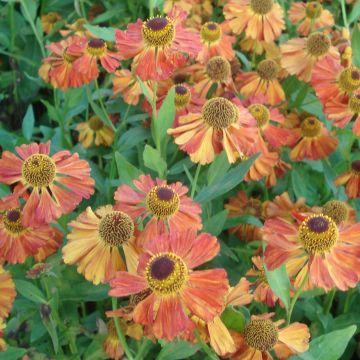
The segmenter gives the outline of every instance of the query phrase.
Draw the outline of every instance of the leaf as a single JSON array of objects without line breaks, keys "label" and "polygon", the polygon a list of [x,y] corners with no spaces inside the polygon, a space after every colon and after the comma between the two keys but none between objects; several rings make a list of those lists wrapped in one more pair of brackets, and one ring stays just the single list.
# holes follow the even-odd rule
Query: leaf
[{"label": "leaf", "polygon": [[85,24],[84,27],[94,35],[99,38],[103,40],[108,41],[114,42],[116,41],[115,32],[115,28],[105,27],[94,26],[89,24]]},{"label": "leaf", "polygon": [[127,183],[125,184],[131,185],[133,180],[139,177],[142,173],[140,170],[126,160],[126,158],[118,152],[115,152],[115,159],[117,167],[118,172],[118,176],[120,179],[122,183]]},{"label": "leaf", "polygon": [[145,145],[145,148],[143,154],[143,158],[145,166],[152,170],[158,172],[159,176],[162,177],[166,174],[167,165],[165,161],[161,156],[158,150],[155,149],[149,145]]},{"label": "leaf", "polygon": [[167,135],[167,130],[172,126],[175,116],[176,109],[175,106],[175,89],[173,86],[168,92],[166,96],[158,113],[158,117],[155,125],[157,133],[160,138],[160,142],[162,143],[164,139]]},{"label": "leaf", "polygon": [[305,178],[303,172],[300,167],[295,164],[294,163],[291,172],[291,181],[293,189],[294,192],[297,198],[303,197],[307,198],[307,194],[306,181],[304,181]]},{"label": "leaf", "polygon": [[224,151],[215,158],[215,159],[211,164],[208,169],[207,174],[207,181],[208,185],[210,185],[216,180],[220,177],[224,176],[227,172],[229,170],[230,166],[229,162],[227,160],[226,152]]},{"label": "leaf", "polygon": [[10,346],[8,346],[5,352],[0,352],[0,360],[16,360],[21,358],[26,354],[28,350],[26,349],[19,348]]},{"label": "leaf", "polygon": [[25,19],[26,18],[30,23],[30,20],[34,21],[36,17],[37,9],[38,6],[36,1],[34,0],[22,0],[21,3],[20,9]]},{"label": "leaf", "polygon": [[153,100],[148,87],[147,86],[138,76],[137,79],[140,85],[142,92],[150,104]]},{"label": "leaf", "polygon": [[224,229],[228,229],[233,227],[239,224],[249,224],[254,225],[258,227],[262,227],[264,225],[263,224],[259,219],[252,215],[243,215],[241,216],[235,217],[231,217],[227,219],[225,224]]},{"label": "leaf", "polygon": [[288,275],[286,270],[286,266],[284,265],[272,271],[269,271],[264,264],[265,271],[267,280],[271,288],[276,295],[282,300],[284,304],[286,309],[288,310],[290,305],[290,283]]},{"label": "leaf", "polygon": [[22,296],[35,303],[47,304],[47,301],[43,293],[35,286],[31,283],[27,281],[21,280],[15,280],[16,288],[16,289]]},{"label": "leaf", "polygon": [[186,359],[193,355],[201,348],[199,344],[193,344],[180,340],[176,340],[178,341],[174,341],[166,343],[165,344],[160,352],[156,358],[156,360],[175,360]]},{"label": "leaf", "polygon": [[27,140],[31,140],[32,135],[34,127],[35,121],[35,119],[32,105],[30,104],[27,109],[26,113],[23,119],[22,126],[22,132],[24,136]]},{"label": "leaf", "polygon": [[229,305],[224,311],[221,316],[221,319],[224,323],[227,328],[233,330],[238,331],[240,332],[244,330],[246,324],[246,320],[242,312],[239,311],[230,306]]},{"label": "leaf", "polygon": [[242,181],[245,175],[251,166],[258,156],[257,154],[247,160],[242,162],[233,168],[226,174],[219,179],[211,185],[203,188],[196,197],[195,200],[203,204],[216,198],[230,191]]},{"label": "leaf", "polygon": [[354,25],[353,35],[352,33],[351,43],[353,52],[353,61],[359,68],[360,64],[360,30],[356,22]]},{"label": "leaf", "polygon": [[59,348],[59,341],[56,328],[56,322],[51,314],[48,319],[42,319],[42,321],[49,334],[51,338],[54,350],[57,355]]},{"label": "leaf", "polygon": [[316,338],[310,342],[310,347],[308,351],[304,353],[301,353],[297,356],[289,358],[293,360],[297,359],[310,360],[326,359],[327,360],[338,360],[343,354],[350,340],[354,334],[356,330],[356,326],[352,325],[344,329],[334,331]]},{"label": "leaf", "polygon": [[227,209],[226,209],[222,211],[209,218],[205,221],[204,222],[204,231],[208,232],[215,236],[219,235],[223,229],[226,219],[227,219],[228,211]]},{"label": "leaf", "polygon": [[351,24],[359,19],[360,15],[360,2],[357,2],[353,7],[348,19],[348,23]]}]

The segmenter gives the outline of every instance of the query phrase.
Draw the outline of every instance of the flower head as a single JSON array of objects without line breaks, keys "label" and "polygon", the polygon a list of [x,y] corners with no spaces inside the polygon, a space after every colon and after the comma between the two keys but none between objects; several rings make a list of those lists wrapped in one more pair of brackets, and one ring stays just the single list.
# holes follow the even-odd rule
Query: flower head
[{"label": "flower head", "polygon": [[46,14],[41,16],[41,23],[43,30],[46,34],[49,34],[53,29],[56,23],[60,20],[61,20],[61,16],[58,13],[54,12],[50,12]]},{"label": "flower head", "polygon": [[13,302],[16,296],[15,285],[12,279],[10,272],[6,271],[0,264],[0,319],[6,318],[9,314],[11,310]]},{"label": "flower head", "polygon": [[347,171],[335,178],[335,183],[337,186],[341,185],[345,185],[345,189],[347,194],[350,198],[356,198],[360,197],[360,160],[354,160]]}]

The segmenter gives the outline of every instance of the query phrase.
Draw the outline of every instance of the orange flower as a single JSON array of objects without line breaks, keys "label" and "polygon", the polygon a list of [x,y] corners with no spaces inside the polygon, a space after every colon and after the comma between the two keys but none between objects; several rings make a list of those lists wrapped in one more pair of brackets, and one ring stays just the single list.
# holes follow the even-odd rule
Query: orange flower
[{"label": "orange flower", "polygon": [[345,185],[346,185],[345,189],[347,194],[349,198],[355,198],[360,197],[360,160],[354,160],[351,164],[351,165],[350,169],[341,175],[337,177],[336,176],[335,182],[336,186]]},{"label": "orange flower", "polygon": [[194,1],[192,0],[165,0],[164,3],[164,13],[170,13],[174,6],[177,6],[188,13],[191,11],[194,5]]},{"label": "orange flower", "polygon": [[277,178],[281,178],[280,179],[284,176],[287,171],[291,169],[291,165],[282,160],[279,153],[279,156],[278,161],[275,165],[271,170],[269,175],[265,177],[265,187],[268,188],[274,187],[277,183]]},{"label": "orange flower", "polygon": [[309,347],[309,343],[310,333],[307,325],[296,322],[285,327],[279,328],[284,324],[284,320],[279,320],[274,323],[271,319],[274,313],[269,313],[257,316],[252,315],[250,321],[241,333],[235,333],[234,338],[237,349],[236,353],[229,355],[229,358],[235,360],[272,360],[273,358],[269,352],[273,349],[278,358],[282,359],[286,359],[293,355],[307,351]]},{"label": "orange flower", "polygon": [[264,152],[260,154],[250,167],[249,171],[245,174],[244,180],[247,182],[254,181],[258,181],[265,177],[267,177],[271,175],[275,167],[279,161],[279,153],[275,152],[264,151]]},{"label": "orange flower", "polygon": [[295,288],[302,282],[308,273],[311,284],[326,290],[336,287],[344,291],[355,286],[359,280],[360,268],[359,258],[360,254],[360,243],[358,235],[360,230],[360,223],[352,225],[337,225],[333,219],[323,214],[316,214],[308,216],[293,213],[296,223],[280,218],[269,219],[265,222],[263,230],[263,238],[267,245],[264,255],[267,268],[271,271],[285,263],[297,262],[297,274],[295,282]]},{"label": "orange flower", "polygon": [[43,31],[47,34],[49,34],[53,29],[56,23],[60,20],[61,20],[61,17],[58,13],[54,12],[48,12],[50,13],[41,16],[41,22]]},{"label": "orange flower", "polygon": [[197,61],[204,64],[208,62],[212,57],[217,56],[221,56],[226,59],[230,61],[234,59],[235,53],[232,47],[236,40],[234,36],[226,35],[226,23],[220,24],[210,21],[212,22],[206,22],[202,27],[200,31],[200,36],[202,44],[202,49],[199,53],[197,57]]},{"label": "orange flower", "polygon": [[145,22],[139,19],[135,24],[129,24],[126,31],[116,30],[116,40],[119,50],[125,59],[133,58],[136,65],[136,73],[142,80],[162,80],[168,78],[176,68],[182,65],[186,62],[187,56],[194,58],[201,49],[201,45],[198,35],[183,28],[182,24],[188,14],[178,7],[174,7],[167,17],[155,17],[150,19]]},{"label": "orange flower", "polygon": [[279,37],[283,29],[285,29],[285,24],[283,16],[283,11],[280,5],[272,0],[230,0],[224,7],[224,13],[225,19],[229,21],[229,25],[235,34],[240,34],[245,31],[247,37],[250,37],[259,41],[272,42]]},{"label": "orange flower", "polygon": [[0,182],[7,184],[17,184],[17,189],[16,196],[22,196],[27,190],[31,193],[23,209],[23,222],[24,226],[32,226],[36,223],[49,222],[60,217],[63,214],[71,212],[80,202],[84,198],[88,199],[94,191],[94,181],[90,176],[90,168],[88,164],[85,160],[80,160],[78,153],[72,154],[66,150],[61,151],[50,157],[49,155],[51,142],[35,144],[23,145],[16,147],[16,152],[19,154],[20,158],[8,151],[4,151],[0,160]]},{"label": "orange flower", "polygon": [[201,206],[185,195],[188,191],[187,187],[183,186],[181,182],[170,184],[163,180],[157,178],[155,181],[148,175],[143,175],[133,182],[135,190],[127,185],[120,185],[115,193],[115,208],[129,214],[134,220],[140,218],[142,220],[149,219],[145,226],[140,238],[145,242],[164,232],[173,231],[181,232],[187,229],[198,230],[202,229],[201,218]]},{"label": "orange flower", "polygon": [[180,117],[179,122],[180,126],[168,130],[168,134],[173,135],[175,139],[175,143],[179,145],[181,150],[186,151],[193,162],[204,164],[211,163],[214,159],[216,154],[220,153],[224,148],[230,163],[234,163],[237,159],[247,155],[251,155],[250,151],[256,137],[255,121],[249,113],[240,103],[236,105],[228,99],[217,97],[207,101],[202,108],[201,113],[193,113]]},{"label": "orange flower", "polygon": [[322,159],[330,155],[336,148],[339,142],[337,138],[325,128],[322,122],[315,117],[310,115],[302,121],[299,127],[292,129],[294,135],[295,145],[290,144],[291,148],[290,157],[292,160],[299,161],[305,159],[317,160]]},{"label": "orange flower", "polygon": [[273,105],[277,104],[285,100],[285,94],[278,80],[281,69],[275,60],[271,59],[266,59],[259,62],[255,71],[239,73],[235,80],[239,86],[239,90],[241,94],[247,97],[252,96],[261,95],[266,98],[266,103]]},{"label": "orange flower", "polygon": [[330,27],[334,25],[334,20],[333,16],[329,10],[323,8],[319,1],[311,1],[307,3],[299,2],[294,2],[291,6],[288,12],[290,21],[298,25],[297,32],[302,36],[307,36],[313,31],[322,28]]},{"label": "orange flower", "polygon": [[307,38],[297,38],[291,39],[280,45],[281,55],[282,53],[281,63],[282,67],[286,69],[291,75],[296,75],[301,80],[308,82],[311,80],[312,72],[315,65],[316,64],[327,55],[335,59],[339,57],[337,49],[331,45],[330,39],[325,33],[317,32],[318,33],[313,33]]},{"label": "orange flower", "polygon": [[[69,241],[63,248],[63,259],[66,264],[77,264],[79,273],[83,274],[87,280],[97,284],[107,282],[114,277],[115,272],[127,268],[135,271],[138,260],[138,246],[134,236],[135,226],[130,216],[123,212],[115,210],[110,204],[99,208],[95,212],[89,207],[74,220],[69,224],[72,228],[71,232],[67,235]],[[126,262],[126,266],[122,257],[119,250],[120,245],[125,255]]]},{"label": "orange flower", "polygon": [[330,200],[320,208],[319,212],[320,212],[332,218],[337,225],[342,224],[351,225],[356,223],[356,210],[346,203],[338,200]]},{"label": "orange flower", "polygon": [[109,146],[113,143],[115,134],[113,130],[109,127],[105,125],[101,119],[97,116],[92,116],[88,121],[79,123],[76,127],[76,130],[79,131],[79,140],[84,148],[88,148],[95,143],[95,146],[101,146],[99,145]]},{"label": "orange flower", "polygon": [[42,262],[48,257],[56,252],[61,246],[63,242],[64,234],[56,228],[52,228],[53,232],[54,235],[50,238],[48,239],[46,244],[38,249],[37,253],[34,256],[35,261],[39,263]]},{"label": "orange flower", "polygon": [[171,340],[189,327],[193,326],[188,316],[190,312],[206,322],[212,321],[221,312],[228,289],[228,283],[226,272],[222,269],[217,269],[193,271],[192,269],[212,259],[218,254],[220,247],[216,238],[206,233],[196,235],[195,230],[190,232],[163,234],[153,238],[151,242],[145,244],[145,252],[140,258],[137,274],[132,274],[125,272],[118,272],[115,278],[110,282],[111,288],[109,295],[121,297],[139,293],[149,288],[153,292],[136,305],[134,312],[134,321],[141,324],[152,326],[155,337]]},{"label": "orange flower", "polygon": [[16,296],[15,285],[12,279],[10,272],[4,270],[4,269],[0,264],[0,320],[6,318],[9,314],[12,308],[13,302]]},{"label": "orange flower", "polygon": [[68,30],[59,30],[60,33],[62,37],[66,37],[74,35],[82,37],[86,37],[89,38],[91,37],[91,33],[83,26],[89,22],[84,18],[78,18],[74,23],[65,25]]}]

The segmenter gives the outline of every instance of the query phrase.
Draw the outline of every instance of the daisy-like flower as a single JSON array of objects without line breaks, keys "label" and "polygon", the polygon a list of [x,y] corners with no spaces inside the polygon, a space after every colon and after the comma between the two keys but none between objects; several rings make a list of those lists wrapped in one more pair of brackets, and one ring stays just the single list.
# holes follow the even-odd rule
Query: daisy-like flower
[{"label": "daisy-like flower", "polygon": [[223,269],[215,269],[194,271],[192,269],[214,258],[218,253],[220,249],[217,239],[209,234],[204,233],[199,235],[194,231],[165,234],[156,237],[150,242],[145,244],[144,253],[139,260],[139,266],[136,274],[125,272],[118,272],[115,278],[110,282],[111,288],[109,295],[120,297],[139,293],[147,289],[152,291],[150,295],[136,305],[134,312],[134,321],[141,324],[152,326],[154,334],[157,338],[171,340],[192,325],[189,314],[193,314],[207,322],[211,321],[221,312],[229,286],[226,273]]},{"label": "daisy-like flower", "polygon": [[[135,229],[134,223],[130,216],[123,212],[115,210],[111,204],[98,208],[95,212],[89,207],[74,220],[69,225],[73,228],[67,237],[69,241],[63,248],[63,259],[66,264],[77,264],[77,269],[79,273],[83,274],[88,281],[92,281],[95,284],[104,283],[112,279],[116,271],[126,269],[126,266],[131,272],[136,270],[138,259],[138,248],[137,241],[134,235]],[[125,255],[126,265],[119,250],[120,245]]]},{"label": "daisy-like flower", "polygon": [[197,60],[202,63],[207,63],[209,59],[215,56],[221,56],[225,58],[230,61],[234,59],[235,53],[232,47],[235,42],[235,37],[226,34],[226,23],[220,24],[210,21],[212,22],[206,22],[202,27],[200,31],[200,36],[203,47],[197,56]]},{"label": "daisy-like flower", "polygon": [[174,7],[167,17],[155,17],[150,19],[145,22],[139,19],[135,24],[129,24],[126,31],[116,30],[116,40],[119,51],[126,59],[134,58],[136,65],[136,73],[142,80],[162,80],[168,78],[176,68],[184,64],[188,57],[193,58],[201,51],[201,47],[200,40],[198,35],[183,28],[182,24],[188,14],[178,7]]},{"label": "daisy-like flower", "polygon": [[296,75],[301,80],[308,82],[311,80],[312,72],[315,64],[318,62],[328,54],[330,57],[339,58],[338,50],[332,46],[329,37],[325,33],[317,32],[318,33],[313,33],[306,38],[297,38],[291,39],[280,45],[281,55],[282,53],[281,64],[291,75]]},{"label": "daisy-like flower", "polygon": [[352,199],[360,197],[360,160],[354,160],[351,164],[350,168],[347,171],[335,178],[335,182],[336,186],[345,185],[345,190],[348,197]]},{"label": "daisy-like flower", "polygon": [[155,181],[148,175],[143,175],[133,182],[135,190],[127,185],[120,185],[115,193],[115,208],[128,214],[134,219],[149,220],[140,236],[144,242],[164,232],[170,231],[171,232],[175,231],[180,232],[186,229],[199,230],[202,228],[201,219],[201,206],[185,195],[189,190],[179,182],[168,185],[166,181],[157,178]]},{"label": "daisy-like flower", "polygon": [[235,81],[239,86],[239,90],[241,94],[247,97],[261,95],[265,97],[268,104],[273,105],[277,104],[285,100],[285,94],[279,82],[279,77],[281,69],[277,62],[272,59],[266,59],[259,62],[255,71],[239,73]]},{"label": "daisy-like flower", "polygon": [[285,263],[291,261],[297,263],[297,269],[296,284],[308,274],[310,282],[314,285],[327,290],[336,287],[344,291],[357,285],[360,272],[360,243],[359,239],[360,223],[347,226],[342,224],[338,226],[332,218],[323,214],[316,214],[305,216],[294,213],[296,223],[280,218],[269,219],[265,222],[263,230],[263,238],[267,245],[264,255],[267,268],[271,271]]},{"label": "daisy-like flower", "polygon": [[187,152],[193,162],[203,164],[211,163],[214,159],[216,154],[220,153],[224,149],[231,164],[240,158],[252,148],[256,136],[255,121],[248,111],[241,105],[236,105],[228,99],[216,97],[209,100],[204,104],[200,113],[193,113],[180,117],[179,122],[179,126],[168,130],[168,134],[173,135],[175,139],[175,143],[179,145],[180,149]]},{"label": "daisy-like flower", "polygon": [[4,269],[0,264],[0,319],[6,318],[9,314],[11,310],[13,302],[16,296],[15,285],[12,279],[10,272],[4,270]]},{"label": "daisy-like flower", "polygon": [[286,359],[293,355],[307,351],[309,347],[309,343],[310,333],[307,325],[296,322],[282,328],[285,320],[272,321],[272,317],[275,313],[269,313],[257,316],[252,315],[250,321],[241,333],[235,333],[234,339],[237,347],[236,353],[230,355],[229,358],[235,360],[272,360],[273,358],[269,352],[273,350],[279,359]]},{"label": "daisy-like flower", "polygon": [[294,2],[291,6],[288,12],[290,21],[298,25],[297,32],[302,36],[308,36],[313,30],[317,30],[321,28],[330,27],[334,25],[334,20],[333,16],[329,10],[323,8],[319,1],[311,1],[306,3],[302,2]]},{"label": "daisy-like flower", "polygon": [[34,256],[35,261],[39,263],[42,262],[48,257],[56,252],[61,246],[63,242],[64,235],[61,231],[54,227],[52,229],[53,233],[53,236],[47,240],[46,244],[38,249],[37,252]]},{"label": "daisy-like flower", "polygon": [[48,12],[50,13],[41,16],[41,23],[43,31],[47,34],[49,34],[53,29],[56,23],[60,20],[61,20],[61,16],[58,13],[54,12]]},{"label": "daisy-like flower", "polygon": [[84,148],[88,148],[94,144],[97,146],[103,145],[105,146],[109,146],[113,143],[115,134],[113,130],[109,127],[105,125],[101,119],[97,116],[92,116],[88,121],[79,123],[76,127],[76,129],[79,133],[79,140]]},{"label": "daisy-like flower", "polygon": [[313,116],[309,116],[301,122],[300,127],[292,129],[294,135],[295,145],[290,144],[291,148],[290,157],[292,160],[299,161],[305,159],[317,160],[322,159],[330,155],[336,148],[339,142],[337,138],[325,128],[322,122]]},{"label": "daisy-like flower", "polygon": [[276,152],[272,152],[265,150],[258,156],[250,167],[249,171],[245,174],[244,181],[248,182],[253,181],[258,181],[265,177],[269,177],[272,173],[275,167],[279,161],[279,154]]},{"label": "daisy-like flower", "polygon": [[82,38],[79,42],[71,45],[68,50],[70,54],[78,58],[74,61],[74,68],[91,81],[97,79],[99,75],[98,60],[108,73],[112,73],[120,66],[120,60],[123,59],[121,54],[114,45],[101,39],[92,39]]},{"label": "daisy-like flower", "polygon": [[224,13],[225,19],[229,21],[229,26],[235,34],[240,34],[245,31],[246,35],[247,36],[260,41],[272,42],[280,36],[281,32],[285,29],[284,14],[280,5],[272,0],[230,0],[224,7]]},{"label": "daisy-like flower", "polygon": [[10,185],[16,184],[18,189],[16,196],[20,196],[28,191],[30,195],[23,209],[23,222],[25,226],[30,226],[36,223],[49,222],[60,217],[61,215],[72,211],[80,202],[84,198],[88,199],[94,192],[94,181],[90,176],[90,168],[88,163],[84,160],[80,160],[78,153],[72,154],[66,150],[61,151],[49,157],[51,141],[45,143],[33,143],[29,145],[22,145],[16,148],[19,157],[8,151],[4,151],[0,160],[0,182]]}]

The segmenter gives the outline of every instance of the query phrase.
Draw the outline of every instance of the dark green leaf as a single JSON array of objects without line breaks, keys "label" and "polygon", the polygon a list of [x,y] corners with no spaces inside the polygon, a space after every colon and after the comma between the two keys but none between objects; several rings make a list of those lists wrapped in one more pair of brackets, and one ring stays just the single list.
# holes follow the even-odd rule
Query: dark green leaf
[{"label": "dark green leaf", "polygon": [[250,224],[254,225],[258,227],[262,227],[263,225],[261,221],[259,219],[252,215],[243,215],[241,216],[228,218],[226,221],[224,228],[225,229],[231,228],[239,224]]},{"label": "dark green leaf", "polygon": [[159,176],[162,177],[166,174],[167,165],[164,159],[163,159],[158,151],[149,145],[145,145],[145,148],[143,154],[143,158],[145,166],[154,171],[158,172]]},{"label": "dark green leaf", "polygon": [[244,330],[246,324],[246,320],[242,312],[239,311],[230,306],[229,305],[224,311],[221,316],[221,319],[224,323],[227,328],[233,330],[238,331],[240,332]]},{"label": "dark green leaf", "polygon": [[110,41],[114,42],[116,41],[115,34],[115,30],[114,28],[104,27],[94,26],[89,24],[85,24],[84,27],[97,37],[106,41]]},{"label": "dark green leaf", "polygon": [[24,136],[27,140],[31,140],[31,137],[33,132],[35,121],[35,119],[32,105],[30,104],[27,109],[26,113],[23,119],[22,126],[22,131]]},{"label": "dark green leaf", "polygon": [[216,214],[208,219],[204,221],[204,228],[203,230],[210,233],[215,236],[218,236],[221,232],[222,231],[228,214],[228,210],[226,209]]},{"label": "dark green leaf", "polygon": [[226,174],[230,167],[230,165],[228,161],[227,160],[226,152],[224,151],[219,154],[211,164],[208,169],[207,174],[207,184],[210,185],[215,181]]},{"label": "dark green leaf", "polygon": [[356,66],[360,67],[360,31],[359,27],[357,23],[355,23],[351,40],[351,42],[353,53],[353,60]]},{"label": "dark green leaf", "polygon": [[196,353],[200,349],[200,345],[196,344],[192,344],[181,340],[176,340],[171,342],[165,343],[162,349],[156,358],[156,360],[175,360],[186,359]]},{"label": "dark green leaf", "polygon": [[31,283],[27,281],[23,280],[15,280],[16,288],[17,292],[29,300],[36,303],[47,304],[47,301],[43,293],[35,286]]},{"label": "dark green leaf", "polygon": [[132,181],[137,178],[143,173],[133,165],[127,161],[125,157],[118,152],[115,152],[115,159],[117,167],[118,172],[118,176],[122,183],[125,183],[129,185],[132,184]]},{"label": "dark green leaf", "polygon": [[168,92],[166,96],[158,113],[158,117],[155,125],[157,129],[157,133],[160,138],[160,142],[163,142],[167,134],[167,130],[172,126],[175,116],[176,109],[175,106],[175,90],[173,86]]},{"label": "dark green leaf", "polygon": [[291,179],[293,190],[297,198],[303,197],[307,198],[307,190],[306,186],[305,175],[301,168],[298,165],[294,164],[293,165],[291,172]]},{"label": "dark green leaf", "polygon": [[26,354],[28,350],[26,349],[18,348],[16,347],[8,346],[6,351],[4,352],[0,352],[0,360],[16,360],[21,358]]}]

